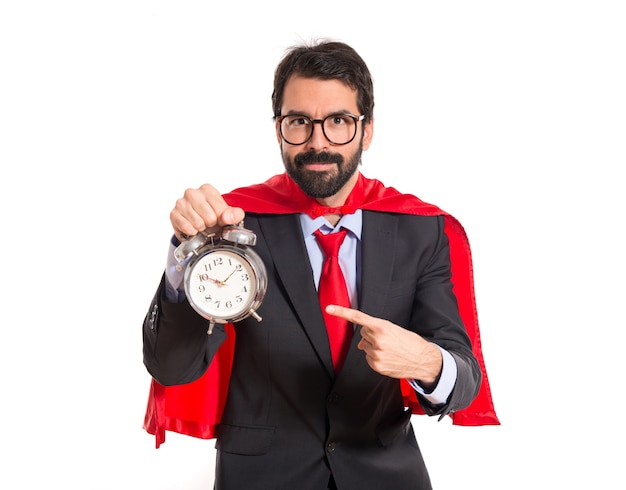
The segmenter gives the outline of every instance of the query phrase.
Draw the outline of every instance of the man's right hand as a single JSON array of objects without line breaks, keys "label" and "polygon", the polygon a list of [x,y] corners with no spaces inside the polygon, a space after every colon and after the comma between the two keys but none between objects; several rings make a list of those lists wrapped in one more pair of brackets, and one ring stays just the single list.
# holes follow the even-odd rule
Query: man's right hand
[{"label": "man's right hand", "polygon": [[220,228],[226,225],[237,224],[243,221],[245,214],[242,208],[229,206],[218,191],[209,184],[205,184],[197,189],[187,189],[182,198],[178,199],[174,208],[170,214],[170,220],[175,234],[179,240],[195,235],[202,231]]}]

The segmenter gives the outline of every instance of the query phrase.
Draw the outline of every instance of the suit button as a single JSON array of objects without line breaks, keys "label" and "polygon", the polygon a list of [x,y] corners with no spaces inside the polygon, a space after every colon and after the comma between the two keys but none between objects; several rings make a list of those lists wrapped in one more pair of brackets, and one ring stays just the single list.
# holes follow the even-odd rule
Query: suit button
[{"label": "suit button", "polygon": [[327,452],[330,453],[334,452],[336,448],[336,444],[333,442],[329,443],[328,442],[327,448]]},{"label": "suit button", "polygon": [[328,403],[330,404],[334,404],[338,401],[340,397],[338,393],[334,392],[328,396]]},{"label": "suit button", "polygon": [[155,304],[151,313],[150,319],[149,322],[151,330],[155,330],[155,325],[157,317],[158,310],[158,306],[159,305]]}]

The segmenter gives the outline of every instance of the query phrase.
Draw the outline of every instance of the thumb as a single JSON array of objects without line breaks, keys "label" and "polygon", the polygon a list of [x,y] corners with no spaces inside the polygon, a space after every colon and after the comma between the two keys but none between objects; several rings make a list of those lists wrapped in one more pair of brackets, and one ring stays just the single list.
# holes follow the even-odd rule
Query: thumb
[{"label": "thumb", "polygon": [[245,218],[245,213],[242,208],[237,207],[233,207],[227,206],[223,211],[220,216],[218,221],[222,225],[226,225],[237,224],[241,222]]}]

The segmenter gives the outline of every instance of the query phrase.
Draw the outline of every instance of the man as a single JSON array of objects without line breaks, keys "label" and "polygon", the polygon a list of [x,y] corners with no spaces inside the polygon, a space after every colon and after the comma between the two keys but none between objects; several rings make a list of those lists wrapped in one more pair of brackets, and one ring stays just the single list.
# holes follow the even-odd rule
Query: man
[{"label": "man", "polygon": [[[468,247],[458,221],[437,208],[364,177],[358,170],[362,155],[373,139],[373,83],[367,66],[352,48],[340,42],[323,42],[291,48],[276,69],[272,98],[277,138],[286,172],[261,184],[222,195],[209,184],[185,191],[169,215],[174,232],[168,267],[144,323],[144,362],[154,381],[144,427],[164,440],[165,428],[201,437],[217,437],[216,490],[263,489],[430,489],[430,479],[410,422],[412,413],[459,416],[459,425],[499,424],[492,406],[480,350],[472,341],[478,339]],[[186,237],[243,221],[245,226],[257,234],[255,249],[268,269],[268,289],[258,313],[262,321],[250,317],[232,325],[216,325],[209,336],[206,321],[187,302],[182,284],[184,271],[173,258],[174,247]],[[323,234],[347,231],[339,255],[351,306],[320,305],[317,293],[325,255],[315,236],[319,228]],[[331,317],[347,320],[345,348],[342,359],[334,364],[329,342]],[[206,421],[207,412],[217,420]]]}]

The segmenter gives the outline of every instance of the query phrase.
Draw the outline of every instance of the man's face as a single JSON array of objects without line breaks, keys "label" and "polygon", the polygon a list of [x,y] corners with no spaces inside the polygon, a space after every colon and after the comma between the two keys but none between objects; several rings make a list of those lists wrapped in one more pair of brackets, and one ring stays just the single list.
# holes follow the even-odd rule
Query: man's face
[{"label": "man's face", "polygon": [[[320,124],[314,124],[313,136],[303,145],[290,145],[282,139],[278,123],[276,131],[285,168],[288,174],[302,189],[308,195],[315,198],[327,198],[335,195],[347,185],[352,186],[356,180],[356,171],[360,162],[362,150],[368,150],[372,137],[373,127],[371,123],[362,128],[363,122],[358,121],[355,138],[349,143],[344,145],[334,145],[325,137]],[[313,120],[321,120],[332,114],[346,113],[360,116],[357,103],[357,92],[337,80],[321,80],[299,77],[289,78],[285,86],[281,115],[298,114],[307,116]]]}]

